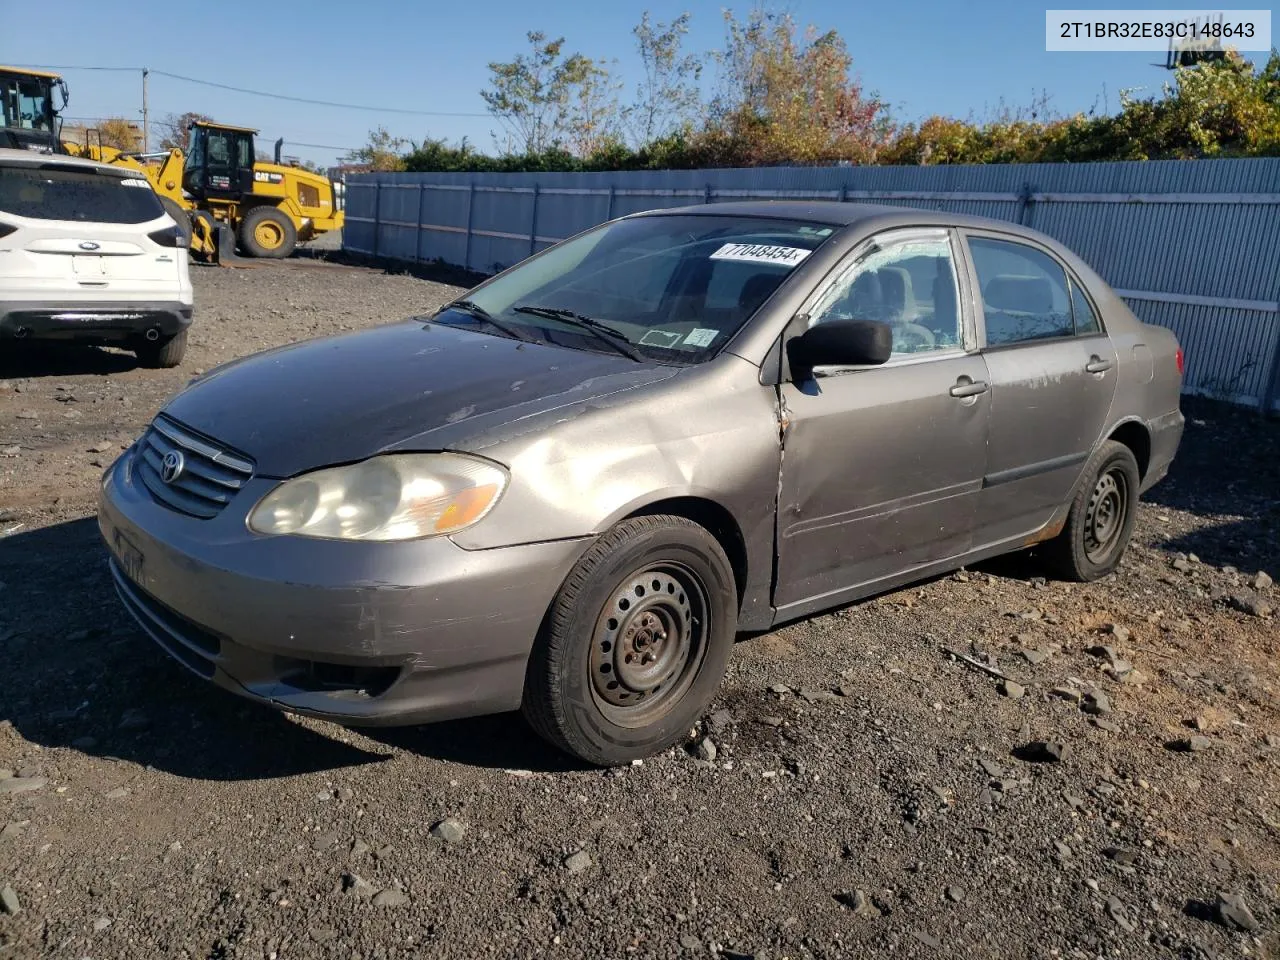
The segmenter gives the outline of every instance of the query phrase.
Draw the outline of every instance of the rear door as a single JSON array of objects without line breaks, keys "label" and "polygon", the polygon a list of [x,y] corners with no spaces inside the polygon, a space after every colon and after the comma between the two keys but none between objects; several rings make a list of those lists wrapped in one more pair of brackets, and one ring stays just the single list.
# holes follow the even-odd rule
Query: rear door
[{"label": "rear door", "polygon": [[169,222],[150,184],[136,171],[108,172],[86,166],[52,163],[0,165],[0,218],[17,229],[10,235],[10,248],[0,260],[0,271],[9,290],[29,297],[119,299],[175,298],[181,276],[179,260],[186,250],[158,246],[147,234],[168,228]]},{"label": "rear door", "polygon": [[1034,535],[1067,499],[1107,421],[1117,382],[1116,353],[1083,291],[1069,279],[1067,268],[1046,248],[1021,238],[993,232],[965,231],[979,304],[983,350],[991,385],[991,414],[987,468],[978,510],[976,547]]}]

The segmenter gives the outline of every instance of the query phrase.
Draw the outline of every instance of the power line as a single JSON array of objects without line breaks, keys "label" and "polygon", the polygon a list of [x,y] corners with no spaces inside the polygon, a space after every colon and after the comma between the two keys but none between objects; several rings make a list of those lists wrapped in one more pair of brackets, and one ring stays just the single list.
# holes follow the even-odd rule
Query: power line
[{"label": "power line", "polygon": [[[417,110],[391,107],[362,105],[299,97],[250,89],[186,76],[150,68],[151,74],[194,84],[245,94],[284,101],[344,109],[405,115],[443,117],[468,117],[475,118],[488,117],[489,113]],[[123,72],[141,72],[142,67],[72,66],[40,65],[22,65],[26,67],[50,70],[85,70]]]}]

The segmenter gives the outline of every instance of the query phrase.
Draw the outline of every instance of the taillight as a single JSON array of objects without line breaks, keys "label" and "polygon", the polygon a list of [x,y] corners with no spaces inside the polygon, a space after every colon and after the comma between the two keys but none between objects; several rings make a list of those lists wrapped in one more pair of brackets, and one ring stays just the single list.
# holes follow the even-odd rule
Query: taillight
[{"label": "taillight", "polygon": [[1177,370],[1180,376],[1184,373],[1184,351],[1179,347],[1176,351],[1175,357]]},{"label": "taillight", "polygon": [[0,222],[0,239],[15,232],[18,227]]},{"label": "taillight", "polygon": [[171,226],[148,234],[149,238],[161,246],[173,248],[184,248],[188,246],[188,241],[184,232],[178,226]]}]

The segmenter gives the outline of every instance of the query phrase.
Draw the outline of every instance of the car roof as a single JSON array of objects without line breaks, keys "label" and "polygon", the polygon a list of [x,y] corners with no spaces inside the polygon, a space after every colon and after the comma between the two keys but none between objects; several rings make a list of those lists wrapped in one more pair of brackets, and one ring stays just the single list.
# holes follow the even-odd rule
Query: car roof
[{"label": "car roof", "polygon": [[0,148],[0,165],[46,166],[52,164],[82,169],[93,169],[124,176],[142,177],[142,173],[135,169],[62,154],[40,151],[9,148]]},{"label": "car roof", "polygon": [[687,215],[757,217],[802,220],[840,226],[849,226],[866,223],[877,228],[907,225],[933,225],[995,229],[1039,237],[1038,233],[1011,222],[947,211],[849,201],[823,200],[750,200],[712,203],[647,211],[636,216]]}]

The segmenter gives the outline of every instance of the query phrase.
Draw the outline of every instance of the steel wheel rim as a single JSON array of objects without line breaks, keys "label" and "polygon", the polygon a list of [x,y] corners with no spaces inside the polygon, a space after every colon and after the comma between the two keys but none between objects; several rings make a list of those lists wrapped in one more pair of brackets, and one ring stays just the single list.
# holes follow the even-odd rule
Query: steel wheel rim
[{"label": "steel wheel rim", "polygon": [[1091,562],[1099,563],[1106,559],[1118,540],[1126,524],[1128,508],[1128,480],[1122,471],[1115,469],[1102,474],[1098,479],[1090,497],[1085,526],[1084,537],[1085,554]]},{"label": "steel wheel rim", "polygon": [[262,221],[255,228],[255,238],[259,244],[268,249],[279,247],[283,239],[283,231],[276,224],[269,221]]},{"label": "steel wheel rim", "polygon": [[668,713],[693,683],[705,658],[710,627],[708,594],[700,579],[683,564],[664,562],[649,565],[621,580],[606,602],[593,631],[589,664],[592,698],[605,717],[620,727],[646,726]]}]

